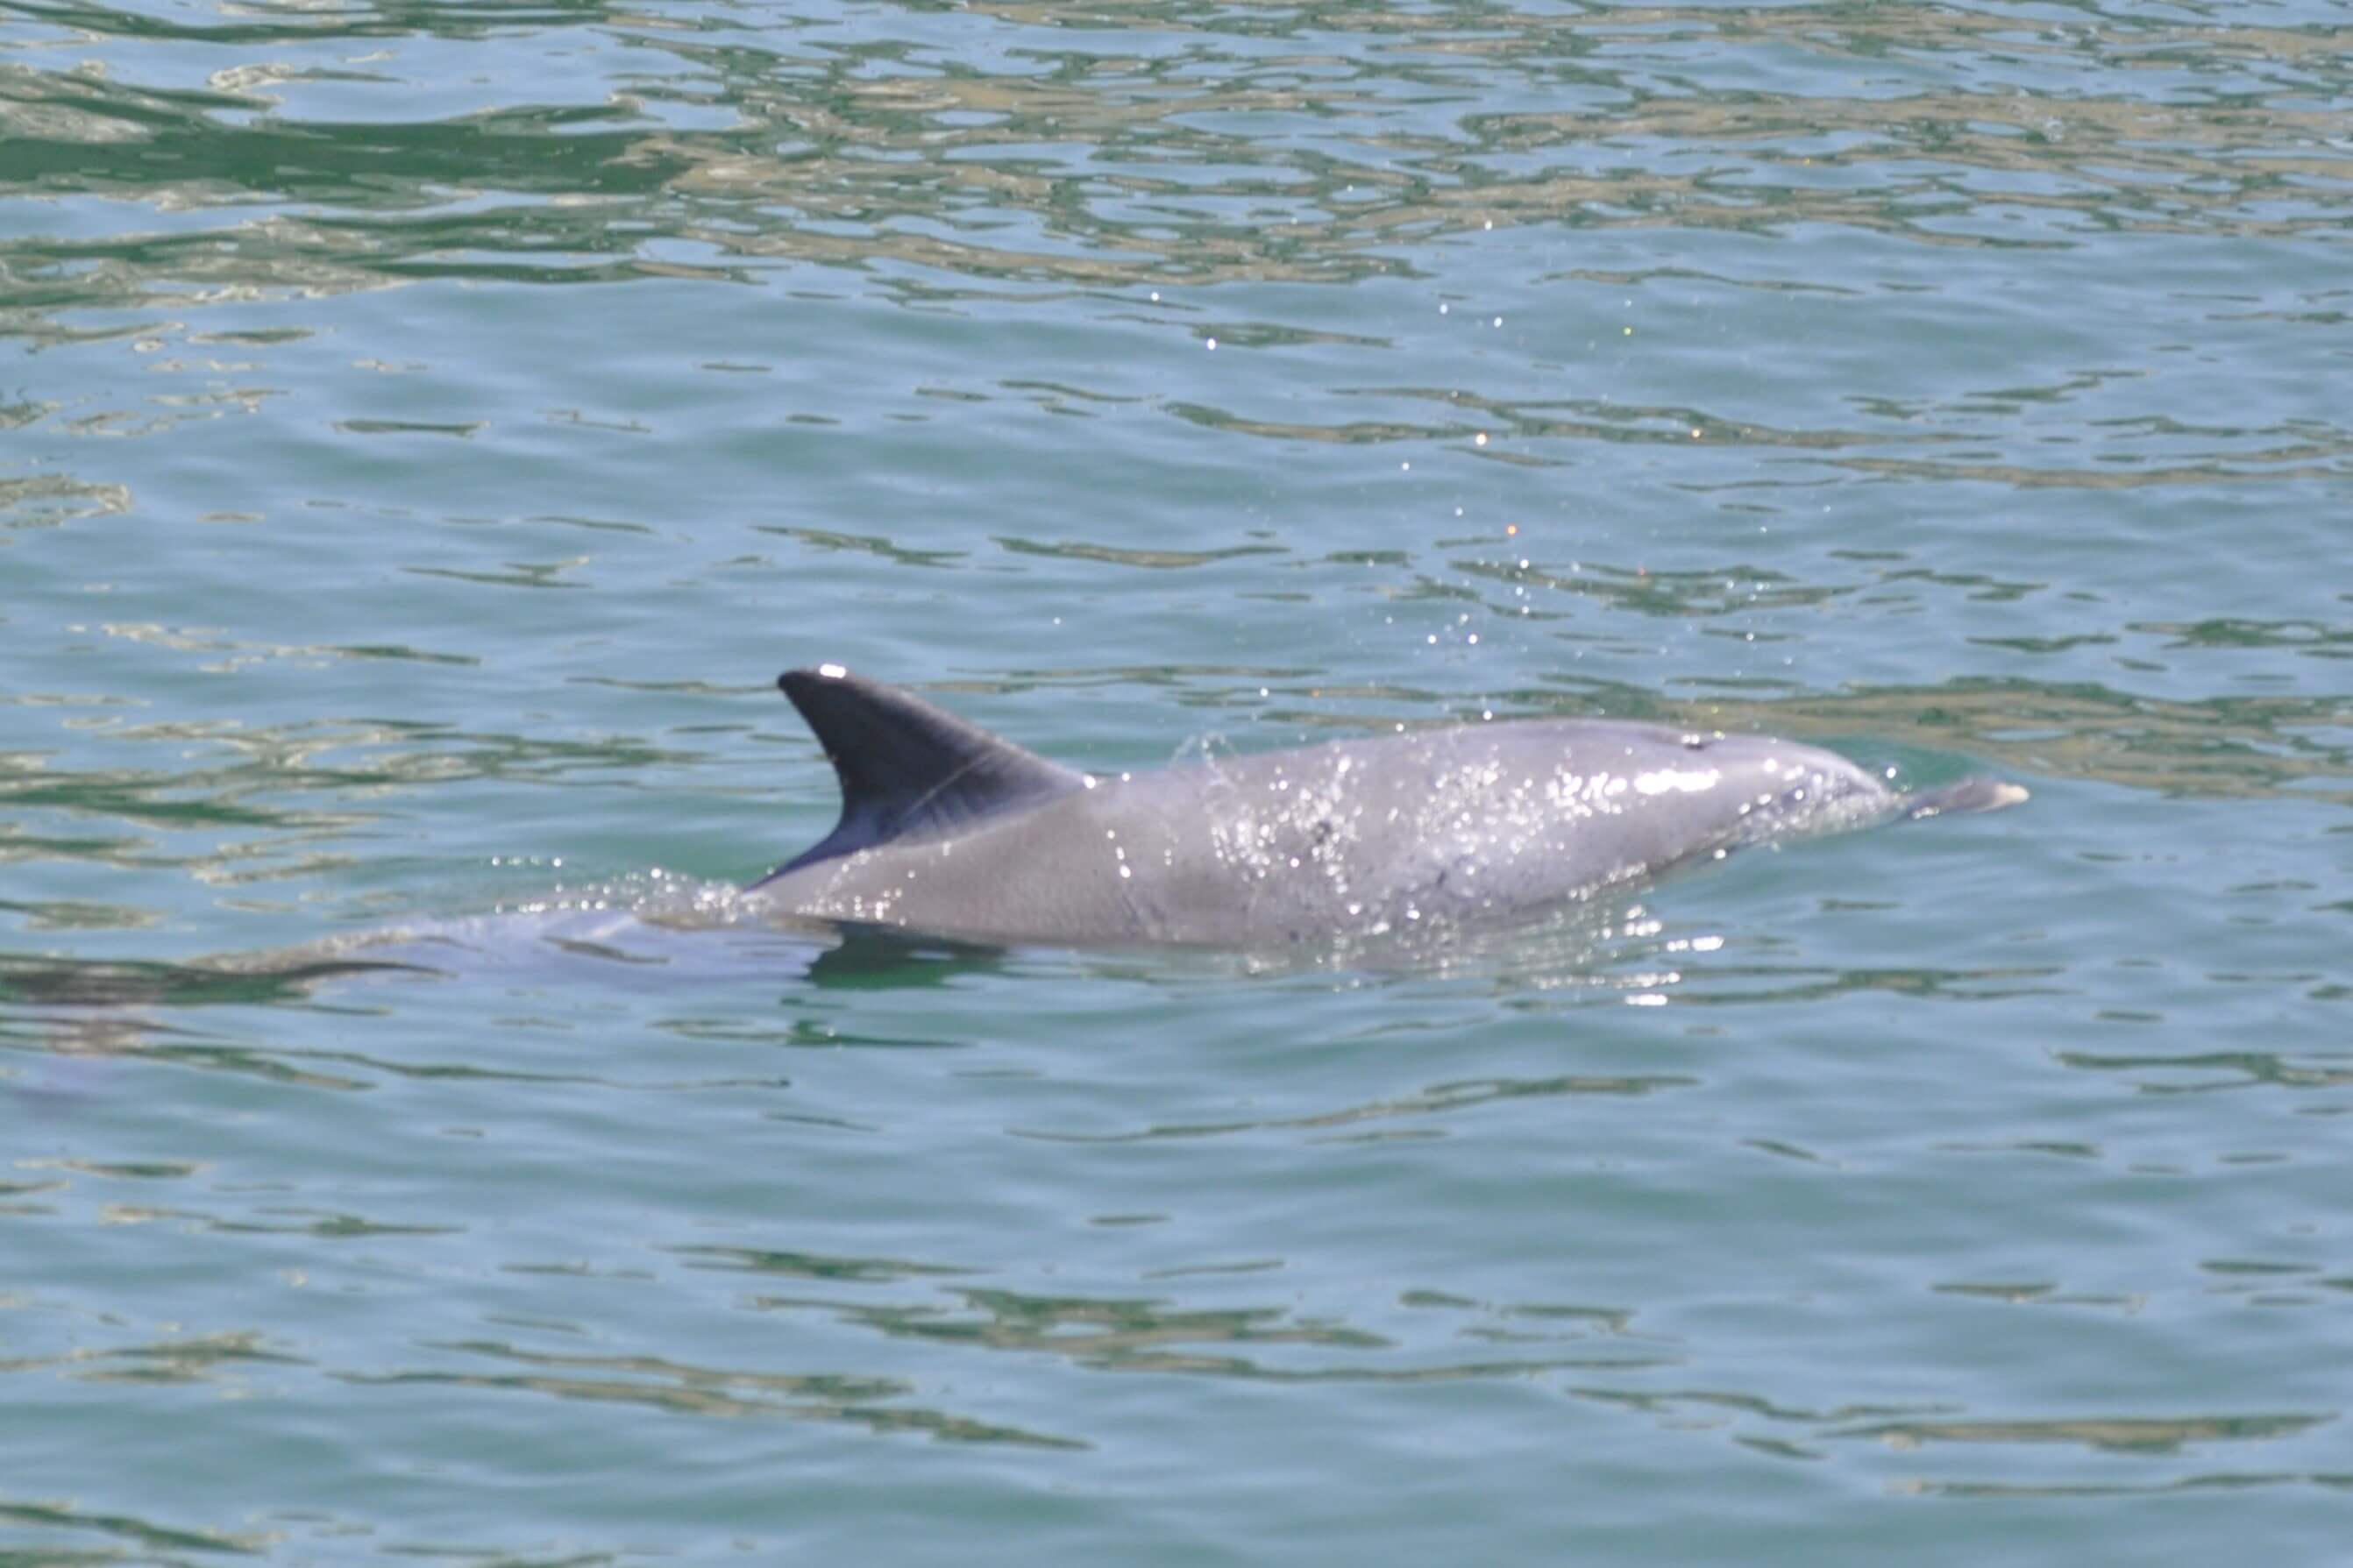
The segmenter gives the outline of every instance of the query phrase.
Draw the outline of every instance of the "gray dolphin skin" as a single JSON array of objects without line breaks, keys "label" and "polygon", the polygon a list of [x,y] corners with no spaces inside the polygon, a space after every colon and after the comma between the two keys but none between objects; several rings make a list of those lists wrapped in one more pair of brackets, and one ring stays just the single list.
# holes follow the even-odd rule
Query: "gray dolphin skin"
[{"label": "gray dolphin skin", "polygon": [[748,889],[790,915],[990,943],[1252,948],[1530,921],[1583,899],[1738,848],[1898,818],[2001,808],[2028,798],[2023,787],[1984,778],[1908,795],[1833,752],[1785,741],[1607,720],[1512,721],[1408,731],[1115,776],[1089,775],[1033,754],[904,692],[829,664],[785,673],[778,682],[821,742],[839,777],[843,812],[832,833]]}]

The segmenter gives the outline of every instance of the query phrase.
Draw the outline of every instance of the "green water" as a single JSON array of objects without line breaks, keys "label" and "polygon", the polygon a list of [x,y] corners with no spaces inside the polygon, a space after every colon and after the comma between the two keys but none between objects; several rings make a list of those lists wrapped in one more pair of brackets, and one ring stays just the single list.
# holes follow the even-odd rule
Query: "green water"
[{"label": "green water", "polygon": [[[2353,1043],[2353,12],[2341,4],[1816,5],[148,4],[12,0],[0,34],[0,1563],[846,1562],[2035,1563],[2340,1560],[2353,1478],[2353,1227],[2345,1203]],[[644,959],[491,949],[441,978],[294,984],[185,963],[549,902],[632,905],[763,872],[830,824],[831,775],[770,681],[822,658],[898,681],[1074,765],[1122,769],[1451,716],[1616,713],[1793,735],[1939,782],[1977,768],[2028,784],[2026,808],[1756,854],[1612,905],[1578,929],[1376,969],[1041,951],[836,961],[775,934],[679,931]]]}]

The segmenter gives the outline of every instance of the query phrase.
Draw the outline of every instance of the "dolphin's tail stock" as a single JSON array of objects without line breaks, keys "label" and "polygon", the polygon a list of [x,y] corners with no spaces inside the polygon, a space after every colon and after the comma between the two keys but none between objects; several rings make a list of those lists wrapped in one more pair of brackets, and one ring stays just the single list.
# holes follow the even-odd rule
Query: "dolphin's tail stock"
[{"label": "dolphin's tail stock", "polygon": [[2003,809],[2029,800],[2031,793],[2023,786],[1981,775],[1968,777],[1949,785],[1916,792],[1904,797],[1903,816],[1905,820],[1917,820],[1938,816],[1981,813]]}]

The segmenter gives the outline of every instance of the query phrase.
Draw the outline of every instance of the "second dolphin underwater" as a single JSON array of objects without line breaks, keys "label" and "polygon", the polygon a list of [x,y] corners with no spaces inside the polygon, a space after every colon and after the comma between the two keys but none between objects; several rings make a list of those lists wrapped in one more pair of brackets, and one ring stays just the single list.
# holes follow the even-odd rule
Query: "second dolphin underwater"
[{"label": "second dolphin underwater", "polygon": [[990,943],[1259,947],[1379,938],[1406,931],[1524,923],[1604,891],[1739,848],[1904,817],[1998,809],[2027,799],[2023,787],[1986,778],[1907,794],[1832,752],[1785,741],[1609,720],[1507,721],[1345,741],[1116,776],[1088,775],[1026,751],[908,693],[829,665],[787,672],[778,679],[836,767],[844,803],[831,834],[747,889],[782,914]]}]

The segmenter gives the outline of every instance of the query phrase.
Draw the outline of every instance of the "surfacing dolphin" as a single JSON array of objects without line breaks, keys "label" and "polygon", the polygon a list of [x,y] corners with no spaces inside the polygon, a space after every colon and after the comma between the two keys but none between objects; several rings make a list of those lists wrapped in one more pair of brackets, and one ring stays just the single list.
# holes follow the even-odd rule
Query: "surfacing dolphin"
[{"label": "surfacing dolphin", "polygon": [[1409,731],[1116,776],[1088,775],[1036,755],[902,691],[828,665],[787,672],[777,681],[822,743],[839,777],[843,812],[831,834],[749,889],[789,915],[992,943],[1090,945],[1179,944],[1242,948],[1381,938],[1419,930],[1522,923],[1612,889],[1741,847],[1904,817],[1998,809],[2027,799],[2023,787],[1981,777],[1908,795],[1833,752],[1785,741],[1607,720],[1517,721]]}]

